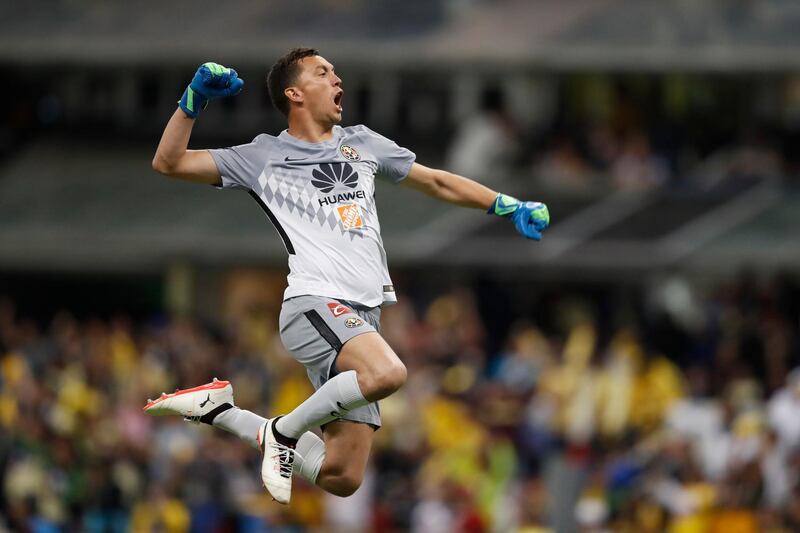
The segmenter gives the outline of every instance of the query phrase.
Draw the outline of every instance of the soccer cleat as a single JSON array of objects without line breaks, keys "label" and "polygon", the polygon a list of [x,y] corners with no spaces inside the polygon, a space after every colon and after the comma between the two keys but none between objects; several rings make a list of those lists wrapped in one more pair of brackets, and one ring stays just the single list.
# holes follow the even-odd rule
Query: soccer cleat
[{"label": "soccer cleat", "polygon": [[147,414],[156,416],[175,415],[183,416],[185,420],[196,423],[201,422],[201,418],[206,415],[226,404],[230,406],[234,405],[232,386],[229,381],[221,381],[214,377],[212,382],[193,388],[176,391],[170,394],[162,393],[158,399],[149,401],[143,409]]},{"label": "soccer cleat", "polygon": [[291,496],[293,465],[295,456],[294,447],[287,446],[278,442],[273,431],[273,424],[277,419],[273,418],[268,420],[259,430],[257,439],[263,454],[261,473],[263,483],[274,499],[280,504],[288,504]]}]

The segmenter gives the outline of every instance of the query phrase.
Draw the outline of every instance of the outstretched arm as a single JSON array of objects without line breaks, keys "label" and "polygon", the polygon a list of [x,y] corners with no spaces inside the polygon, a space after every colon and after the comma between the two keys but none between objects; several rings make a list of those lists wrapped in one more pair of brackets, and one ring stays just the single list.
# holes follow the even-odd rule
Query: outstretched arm
[{"label": "outstretched arm", "polygon": [[440,200],[465,207],[478,208],[486,210],[491,206],[498,194],[497,192],[483,185],[472,180],[446,171],[429,168],[417,163],[413,163],[407,177],[402,184]]},{"label": "outstretched arm", "polygon": [[495,191],[470,179],[445,171],[426,167],[417,163],[413,163],[407,177],[402,183],[437,199],[460,206],[484,209],[489,213],[509,218],[513,221],[518,232],[529,239],[540,240],[542,231],[549,225],[549,213],[546,205],[539,202],[521,202],[515,198]]},{"label": "outstretched arm", "polygon": [[238,94],[241,90],[244,82],[234,70],[215,63],[204,63],[198,69],[179,102],[179,106],[166,126],[152,163],[153,169],[165,175],[205,184],[221,185],[221,175],[210,153],[206,150],[188,150],[188,143],[196,118],[205,107],[210,99]]}]

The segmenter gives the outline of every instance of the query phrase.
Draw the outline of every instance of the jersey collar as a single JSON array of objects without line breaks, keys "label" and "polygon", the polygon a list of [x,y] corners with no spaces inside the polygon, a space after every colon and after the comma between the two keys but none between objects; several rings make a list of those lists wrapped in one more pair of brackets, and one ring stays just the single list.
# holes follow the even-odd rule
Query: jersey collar
[{"label": "jersey collar", "polygon": [[340,139],[342,130],[341,126],[335,125],[332,130],[332,136],[329,140],[318,142],[310,142],[299,139],[289,134],[288,129],[284,129],[278,136],[280,139],[293,143],[310,147],[318,147],[337,146]]}]

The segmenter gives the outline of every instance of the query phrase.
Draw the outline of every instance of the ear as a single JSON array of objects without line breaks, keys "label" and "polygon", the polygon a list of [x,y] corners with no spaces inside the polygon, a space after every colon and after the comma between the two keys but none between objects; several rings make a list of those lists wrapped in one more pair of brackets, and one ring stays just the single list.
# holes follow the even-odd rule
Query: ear
[{"label": "ear", "polygon": [[285,89],[284,94],[289,101],[297,103],[302,103],[304,98],[302,91],[296,87],[292,86]]}]

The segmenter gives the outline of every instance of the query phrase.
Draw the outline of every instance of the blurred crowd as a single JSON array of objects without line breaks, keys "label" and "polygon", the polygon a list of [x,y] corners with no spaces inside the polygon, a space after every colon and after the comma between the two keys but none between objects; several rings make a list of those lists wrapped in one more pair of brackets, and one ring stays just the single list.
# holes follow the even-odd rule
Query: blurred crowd
[{"label": "blurred crowd", "polygon": [[[506,177],[522,178],[554,192],[569,194],[594,194],[610,190],[643,191],[661,188],[686,188],[700,192],[751,185],[755,182],[797,183],[800,167],[794,148],[800,128],[797,112],[800,90],[787,83],[786,95],[771,115],[763,116],[752,102],[744,103],[734,113],[722,106],[724,91],[717,87],[713,89],[697,81],[683,84],[666,79],[648,90],[636,90],[636,83],[615,81],[577,83],[561,94],[550,115],[542,116],[534,125],[525,125],[519,119],[517,111],[498,88],[486,89],[479,109],[460,123],[449,147],[445,168],[489,182]],[[681,94],[669,101],[669,92]]]},{"label": "blurred crowd", "polygon": [[[408,297],[383,310],[382,333],[409,367],[408,385],[381,404],[384,426],[377,432],[371,465],[363,487],[349,499],[331,497],[297,479],[291,507],[272,502],[259,482],[259,452],[221,430],[176,419],[144,417],[140,407],[161,392],[205,383],[215,376],[233,381],[236,404],[266,416],[288,411],[311,392],[303,368],[285,353],[277,334],[278,303],[253,309],[247,318],[222,326],[187,318],[156,318],[135,322],[123,316],[80,320],[63,311],[42,324],[20,315],[8,299],[0,307],[0,531],[29,532],[258,532],[490,532],[605,531],[705,533],[800,531],[800,370],[792,370],[800,361],[800,286],[782,275],[759,284],[748,277],[698,293],[674,283],[631,298],[597,302],[581,291],[538,300],[548,311],[521,312],[504,329],[488,316],[474,289],[461,287],[425,299]],[[532,289],[526,300],[538,301]]]}]

